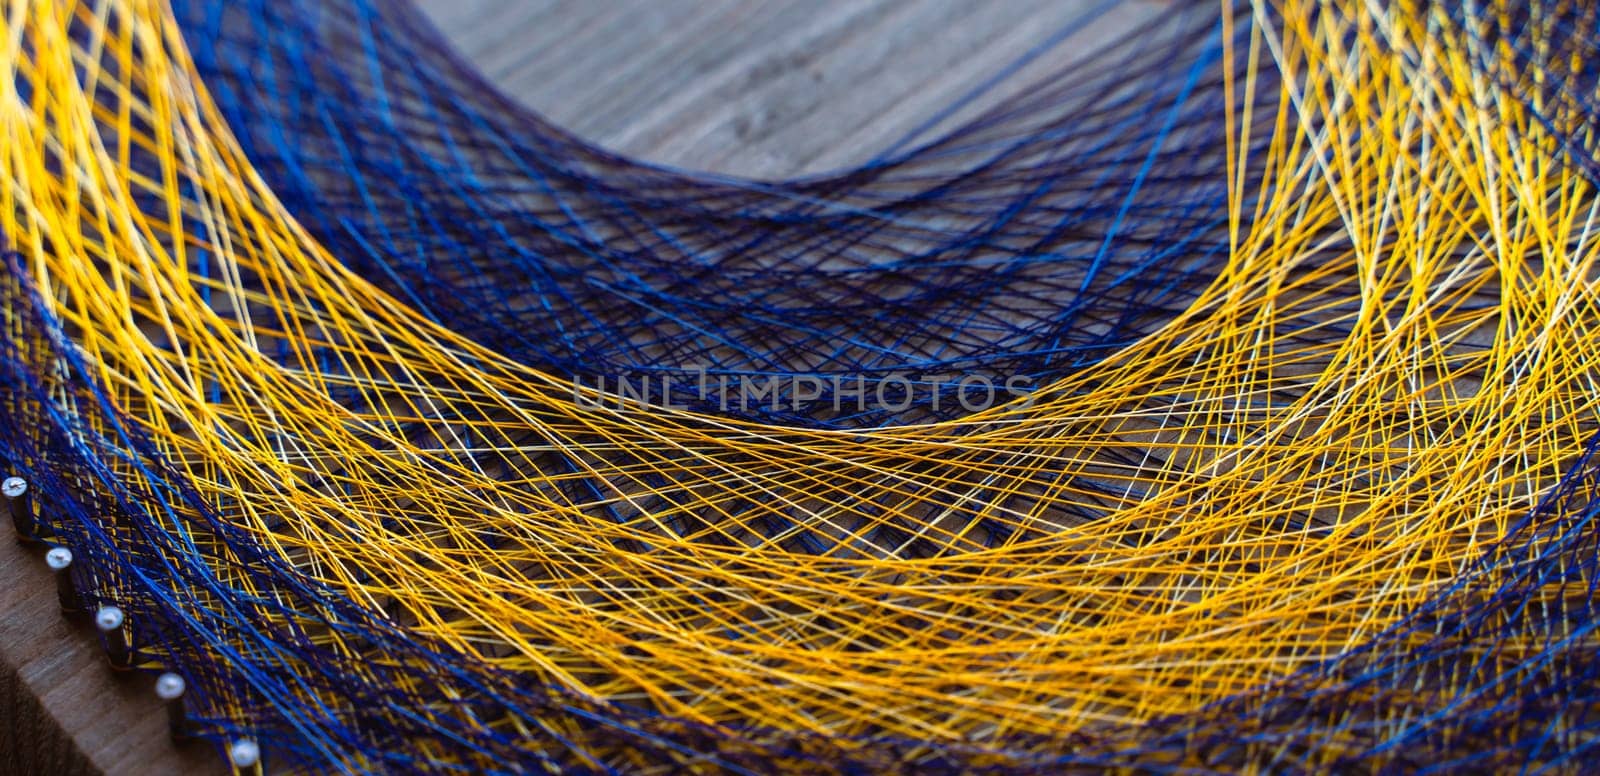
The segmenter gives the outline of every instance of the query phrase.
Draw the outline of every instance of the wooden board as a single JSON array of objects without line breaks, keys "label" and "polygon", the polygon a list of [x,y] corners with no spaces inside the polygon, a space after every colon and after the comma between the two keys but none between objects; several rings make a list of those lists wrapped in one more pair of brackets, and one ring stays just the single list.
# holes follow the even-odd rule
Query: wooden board
[{"label": "wooden board", "polygon": [[[780,178],[819,172],[861,162],[941,115],[944,109],[1080,19],[1089,0],[417,0],[422,9],[501,89],[570,131],[614,150],[677,167],[759,178]],[[223,772],[220,754],[208,744],[173,747],[166,735],[166,719],[147,675],[112,676],[91,627],[67,623],[58,613],[52,579],[38,551],[11,542],[7,524],[0,531],[0,721],[0,774],[182,774]],[[1149,3],[1127,3],[1040,55],[1033,63],[938,124],[946,127],[1027,86],[1037,74],[1084,57],[1093,42],[1152,12]]]},{"label": "wooden board", "polygon": [[621,153],[681,168],[769,179],[821,172],[866,161],[1061,32],[1073,33],[1042,52],[1032,63],[941,124],[945,127],[1034,83],[1038,76],[1084,57],[1109,36],[1160,9],[1154,2],[1127,2],[1102,13],[1091,13],[1105,4],[1088,0],[760,0],[419,0],[419,7],[502,91],[575,134]]},{"label": "wooden board", "polygon": [[17,544],[8,518],[0,518],[0,649],[0,733],[0,774],[70,775],[75,774],[204,774],[225,772],[218,750],[203,742],[177,747],[169,739],[166,712],[153,693],[153,678],[143,674],[117,674],[110,669],[91,623],[69,621],[61,615],[53,577],[43,561],[43,548]]}]

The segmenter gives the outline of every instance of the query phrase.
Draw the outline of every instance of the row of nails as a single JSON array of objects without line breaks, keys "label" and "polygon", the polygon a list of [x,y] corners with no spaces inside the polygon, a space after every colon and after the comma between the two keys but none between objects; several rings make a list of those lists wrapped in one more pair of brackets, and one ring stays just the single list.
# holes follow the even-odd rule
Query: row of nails
[{"label": "row of nails", "polygon": [[[129,671],[135,666],[134,652],[124,612],[118,607],[109,604],[95,611],[94,622],[104,639],[109,662],[115,671]],[[0,495],[4,496],[19,541],[29,545],[41,541],[29,486],[22,477],[10,476],[0,483]],[[192,734],[183,699],[186,688],[186,681],[176,673],[165,672],[156,679],[155,693],[166,705],[171,736],[178,743],[190,739]],[[74,616],[84,613],[86,608],[69,571],[74,561],[73,553],[67,547],[55,546],[45,554],[45,563],[54,574],[60,607],[65,615]],[[230,744],[227,750],[236,776],[260,776],[262,769],[259,746],[252,739],[239,739]]]}]

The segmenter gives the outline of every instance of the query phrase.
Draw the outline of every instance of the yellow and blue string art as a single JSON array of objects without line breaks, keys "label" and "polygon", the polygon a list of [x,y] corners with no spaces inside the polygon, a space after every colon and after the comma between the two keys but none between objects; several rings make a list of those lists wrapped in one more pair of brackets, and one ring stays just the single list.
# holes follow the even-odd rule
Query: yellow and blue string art
[{"label": "yellow and blue string art", "polygon": [[[395,0],[204,2],[200,0],[10,0],[4,8],[0,232],[7,238],[0,441],[23,535],[63,549],[68,607],[98,614],[112,662],[164,676],[162,694],[182,697],[182,729],[267,772],[899,772],[1576,771],[1600,739],[1596,620],[1600,330],[1597,6],[1586,2],[1179,2],[1084,60],[946,130],[931,125],[857,168],[763,183],[666,169],[602,151],[511,105],[460,62],[414,10]],[[1027,386],[974,409],[944,375]],[[703,388],[765,379],[769,394],[730,406]],[[657,386],[649,401],[616,387]]]}]

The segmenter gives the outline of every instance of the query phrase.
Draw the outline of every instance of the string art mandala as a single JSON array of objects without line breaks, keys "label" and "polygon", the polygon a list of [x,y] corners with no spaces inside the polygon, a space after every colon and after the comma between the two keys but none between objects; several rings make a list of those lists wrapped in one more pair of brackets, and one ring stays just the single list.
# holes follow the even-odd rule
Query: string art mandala
[{"label": "string art mandala", "polygon": [[[1595,744],[1599,325],[1596,5],[1564,2],[1175,2],[1026,89],[836,173],[775,182],[686,173],[608,153],[511,104],[457,58],[414,9],[391,0],[212,3],[195,0],[11,0],[0,39],[0,232],[6,237],[0,433],[12,519],[57,573],[65,609],[92,614],[113,666],[153,673],[180,735],[215,742],[240,772],[567,772],[1576,771]],[[1023,388],[964,402],[973,385]]]}]

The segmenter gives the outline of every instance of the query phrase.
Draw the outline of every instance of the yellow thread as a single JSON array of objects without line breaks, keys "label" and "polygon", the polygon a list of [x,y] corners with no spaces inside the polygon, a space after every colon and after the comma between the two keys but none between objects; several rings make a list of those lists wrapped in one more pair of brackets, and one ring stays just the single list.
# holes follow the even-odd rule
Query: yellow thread
[{"label": "yellow thread", "polygon": [[[1279,114],[1265,158],[1245,159],[1252,120],[1229,124],[1233,248],[1215,283],[1171,324],[1102,364],[1042,390],[1031,406],[1007,405],[958,421],[848,433],[788,428],[637,406],[579,407],[565,383],[509,362],[432,324],[342,268],[283,211],[243,159],[195,76],[169,12],[151,1],[6,3],[0,224],[113,399],[226,517],[313,577],[427,635],[545,681],[694,720],[842,734],[981,740],[1067,731],[1191,710],[1362,643],[1449,581],[1554,482],[1596,426],[1595,188],[1559,162],[1557,141],[1507,85],[1489,81],[1483,57],[1518,84],[1534,81],[1506,51],[1486,51],[1439,10],[1292,1],[1258,9],[1249,47],[1228,50],[1251,74],[1228,89],[1229,106]],[[771,513],[839,540],[821,556],[786,550],[754,524]],[[938,556],[902,559],[861,528],[887,519],[917,526]],[[1000,546],[986,548],[970,510],[1016,529]],[[349,409],[327,398],[330,387],[360,390],[366,410]],[[1266,68],[1286,74],[1278,100],[1257,94]],[[557,453],[584,467],[579,474],[542,474]],[[599,500],[559,486],[582,478],[608,490]],[[222,272],[206,279],[190,271],[197,248]],[[469,433],[479,459],[503,461],[489,470],[458,454]],[[248,589],[250,577],[220,562],[214,572]],[[704,527],[680,537],[667,525],[680,516]],[[293,355],[284,366],[265,356],[283,343]],[[601,512],[614,504],[633,518],[618,524]],[[136,150],[160,168],[135,170]]]}]

